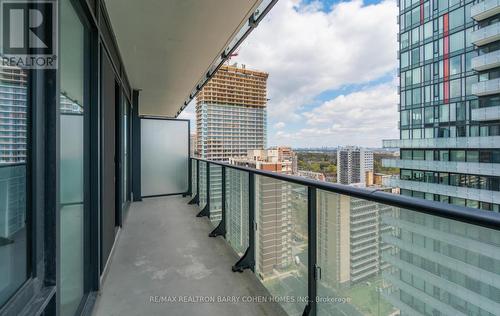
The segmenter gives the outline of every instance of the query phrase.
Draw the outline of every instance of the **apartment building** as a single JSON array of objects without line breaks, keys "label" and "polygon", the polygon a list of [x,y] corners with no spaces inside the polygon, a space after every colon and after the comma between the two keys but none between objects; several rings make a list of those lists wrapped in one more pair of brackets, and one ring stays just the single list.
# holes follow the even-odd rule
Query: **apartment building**
[{"label": "apartment building", "polygon": [[382,270],[387,268],[388,264],[382,260],[382,252],[389,250],[391,246],[380,241],[383,233],[388,233],[393,229],[381,221],[383,214],[391,213],[392,207],[379,203],[338,194],[325,193],[319,194],[318,205],[318,263],[321,268],[322,278],[326,284],[333,288],[341,288],[350,286],[381,274]]},{"label": "apartment building", "polygon": [[[258,243],[256,257],[257,270],[260,271],[260,277],[264,280],[275,275],[281,270],[284,270],[293,263],[292,244],[292,191],[292,186],[288,183],[265,177],[257,177],[256,182],[256,220],[257,226],[256,243]],[[284,151],[277,148],[273,149],[249,150],[247,156],[248,157],[230,158],[230,164],[279,173],[291,174],[293,159],[288,158],[296,156],[294,152],[288,149]],[[279,159],[285,157],[285,162]]]},{"label": "apartment building", "polygon": [[20,68],[9,66],[0,66],[0,150],[0,164],[24,163],[26,159],[27,141],[26,133],[27,121],[27,72]]},{"label": "apartment building", "polygon": [[343,147],[338,147],[337,152],[337,182],[343,184],[348,184],[365,183],[365,176],[367,171],[373,171],[373,152],[364,148],[353,146],[347,146]]},{"label": "apartment building", "polygon": [[198,153],[201,158],[219,161],[228,161],[230,157],[246,156],[248,150],[266,148],[266,131],[267,117],[266,113],[267,99],[267,82],[268,74],[261,71],[247,69],[245,65],[223,65],[197,95],[196,100],[196,127],[198,138]]},{"label": "apartment building", "polygon": [[[500,4],[496,1],[451,1],[401,1],[399,7],[399,35],[400,87],[399,91],[400,139],[384,141],[384,147],[400,148],[400,159],[383,159],[383,166],[400,168],[400,176],[384,179],[384,183],[399,188],[402,195],[468,207],[470,213],[477,209],[498,212],[500,197],[500,102],[499,76],[497,58],[500,54],[499,30]],[[464,251],[461,237],[475,235],[474,230],[466,230],[458,223],[452,228],[438,219],[410,215],[403,210],[398,214],[385,218],[386,222],[398,228],[399,234],[383,238],[398,247],[396,252],[385,254],[386,260],[394,265],[394,272],[384,275],[393,285],[386,298],[401,310],[401,314],[461,314],[490,315],[497,314],[500,307],[497,299],[500,288],[472,270],[490,269],[482,264],[487,261],[498,266],[498,258],[486,250],[492,241],[489,236],[477,239],[474,251]],[[458,262],[452,265],[446,264],[442,259],[451,257]],[[472,297],[480,293],[487,296],[481,303]],[[432,252],[422,255],[421,249],[430,249],[427,245],[434,245]],[[471,260],[472,256],[480,260]]]}]

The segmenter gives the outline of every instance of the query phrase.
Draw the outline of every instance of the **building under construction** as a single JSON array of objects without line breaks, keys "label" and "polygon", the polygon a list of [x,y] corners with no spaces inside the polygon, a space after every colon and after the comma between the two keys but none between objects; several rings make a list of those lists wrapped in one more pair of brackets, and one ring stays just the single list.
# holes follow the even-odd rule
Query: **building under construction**
[{"label": "building under construction", "polygon": [[243,64],[240,68],[236,64],[231,66],[225,65],[220,68],[212,79],[205,85],[196,98],[196,118],[198,141],[198,155],[205,159],[221,161],[228,161],[230,157],[246,156],[248,151],[252,149],[262,149],[266,147],[266,127],[267,83],[268,73],[247,69]]}]

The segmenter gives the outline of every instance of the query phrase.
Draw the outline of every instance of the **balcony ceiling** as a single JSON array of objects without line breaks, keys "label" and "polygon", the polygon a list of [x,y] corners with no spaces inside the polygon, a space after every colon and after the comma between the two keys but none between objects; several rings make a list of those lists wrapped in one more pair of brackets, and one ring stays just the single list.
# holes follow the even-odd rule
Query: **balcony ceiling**
[{"label": "balcony ceiling", "polygon": [[232,37],[237,33],[257,7],[262,0],[105,0],[112,27],[133,89],[141,89],[139,114],[174,116],[200,79],[229,43]]}]

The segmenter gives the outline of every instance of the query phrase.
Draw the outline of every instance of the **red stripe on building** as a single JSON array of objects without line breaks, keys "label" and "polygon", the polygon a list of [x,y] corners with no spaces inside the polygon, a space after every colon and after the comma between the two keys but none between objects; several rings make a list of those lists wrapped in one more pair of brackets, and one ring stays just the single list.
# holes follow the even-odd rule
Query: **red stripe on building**
[{"label": "red stripe on building", "polygon": [[420,24],[423,24],[424,20],[424,0],[420,0]]},{"label": "red stripe on building", "polygon": [[449,103],[449,94],[450,96],[449,89],[449,35],[448,37],[449,25],[448,14],[443,15],[443,28],[444,32],[443,43],[443,74],[444,82],[443,87],[444,91],[444,103]]}]

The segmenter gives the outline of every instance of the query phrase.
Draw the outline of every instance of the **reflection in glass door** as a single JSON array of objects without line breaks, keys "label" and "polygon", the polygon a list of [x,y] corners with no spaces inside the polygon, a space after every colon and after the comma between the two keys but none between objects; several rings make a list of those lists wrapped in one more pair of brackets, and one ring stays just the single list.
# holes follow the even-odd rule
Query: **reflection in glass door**
[{"label": "reflection in glass door", "polygon": [[26,222],[27,182],[26,175],[28,128],[28,72],[16,67],[0,66],[0,129],[1,133],[0,144],[0,307],[4,304],[15,292],[27,278],[27,235]]},{"label": "reflection in glass door", "polygon": [[60,43],[61,47],[60,62],[60,114],[60,201],[61,205],[60,214],[60,237],[61,315],[73,315],[77,310],[84,293],[84,214],[85,210],[84,199],[84,128],[84,115],[86,111],[85,88],[85,29],[69,0],[61,1],[60,28]]}]

